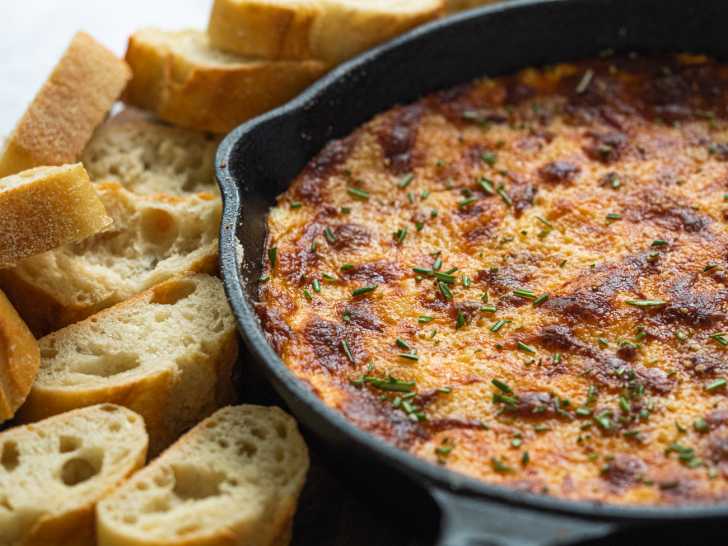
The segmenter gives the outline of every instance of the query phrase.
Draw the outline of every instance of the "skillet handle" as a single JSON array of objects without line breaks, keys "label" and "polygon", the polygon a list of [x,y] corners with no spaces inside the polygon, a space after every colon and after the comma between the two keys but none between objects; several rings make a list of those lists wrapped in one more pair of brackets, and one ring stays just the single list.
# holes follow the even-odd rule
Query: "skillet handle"
[{"label": "skillet handle", "polygon": [[436,546],[546,546],[587,544],[592,540],[605,537],[615,532],[618,528],[613,524],[586,520],[558,514],[550,514],[455,494],[438,488],[432,488],[430,494],[440,508],[441,516],[440,534]]}]

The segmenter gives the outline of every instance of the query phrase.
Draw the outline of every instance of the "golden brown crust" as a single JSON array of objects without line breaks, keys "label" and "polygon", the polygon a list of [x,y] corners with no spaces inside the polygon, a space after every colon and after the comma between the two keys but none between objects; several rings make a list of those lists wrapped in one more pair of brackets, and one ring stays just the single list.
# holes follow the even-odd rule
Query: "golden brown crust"
[{"label": "golden brown crust", "polygon": [[160,118],[184,127],[224,134],[244,121],[282,104],[293,97],[325,72],[323,62],[312,60],[296,62],[239,59],[240,63],[212,64],[174,50],[163,43],[147,39],[149,30],[136,33],[130,37],[126,57],[134,75],[125,92],[124,99],[128,103],[154,111]]},{"label": "golden brown crust", "polygon": [[445,10],[442,0],[410,0],[406,2],[372,2],[364,3],[333,1],[329,2],[306,2],[288,1],[280,3],[263,0],[215,0],[207,32],[213,46],[226,51],[268,59],[320,59],[332,67],[365,50],[436,18]]},{"label": "golden brown crust", "polygon": [[4,294],[0,290],[0,422],[12,418],[19,406],[23,403],[31,388],[38,371],[40,360],[39,348],[35,339]]},{"label": "golden brown crust", "polygon": [[78,164],[59,167],[38,167],[0,180],[0,268],[12,266],[25,258],[51,250],[64,244],[78,241],[94,234],[111,223],[91,181],[82,165]]},{"label": "golden brown crust", "polygon": [[69,46],[17,125],[0,160],[0,177],[40,165],[58,165],[77,161],[94,130],[102,121],[131,76],[128,66],[110,51],[84,32],[79,32],[74,37]]},{"label": "golden brown crust", "polygon": [[[270,341],[293,372],[354,423],[419,456],[483,480],[567,498],[638,504],[712,503],[728,498],[728,423],[726,347],[728,343],[728,270],[725,195],[728,177],[728,68],[703,58],[682,55],[674,58],[608,58],[477,81],[383,113],[342,141],[332,142],[307,166],[271,212],[268,222],[275,266],[265,265],[271,280],[261,284],[259,312]],[[375,290],[357,295],[352,291],[369,286]]]},{"label": "golden brown crust", "polygon": [[[86,388],[64,388],[57,385],[34,384],[25,403],[16,415],[20,423],[31,423],[78,408],[104,403],[111,403],[126,407],[143,416],[150,439],[150,453],[155,455],[174,441],[180,432],[176,424],[179,419],[172,408],[179,407],[173,397],[177,395],[179,379],[177,369],[166,367],[122,383]],[[238,338],[236,332],[231,332],[214,354],[193,353],[189,358],[198,362],[215,380],[212,395],[205,401],[199,419],[204,418],[218,408],[235,401],[235,391],[231,381],[232,371],[238,355]],[[117,316],[128,307],[134,307],[149,301],[163,301],[168,293],[174,295],[180,280],[185,276],[180,276],[159,284],[118,305],[104,310],[72,326],[74,328],[92,328],[93,323]],[[43,339],[68,336],[64,328]]]}]

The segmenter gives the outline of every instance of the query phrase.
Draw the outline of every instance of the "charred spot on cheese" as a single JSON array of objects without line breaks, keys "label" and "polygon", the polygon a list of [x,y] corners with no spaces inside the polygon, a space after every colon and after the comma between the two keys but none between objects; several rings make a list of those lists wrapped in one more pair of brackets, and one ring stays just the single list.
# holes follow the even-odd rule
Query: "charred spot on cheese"
[{"label": "charred spot on cheese", "polygon": [[314,316],[304,327],[302,333],[306,342],[312,349],[316,359],[316,363],[330,372],[335,373],[343,369],[349,369],[357,363],[366,362],[368,355],[360,339],[360,335],[356,330]]},{"label": "charred spot on cheese", "polygon": [[367,227],[354,223],[338,224],[329,232],[333,235],[326,238],[330,246],[338,250],[360,247],[368,244],[371,238],[371,233]]},{"label": "charred spot on cheese", "polygon": [[728,497],[728,410],[724,404],[728,388],[728,170],[728,67],[695,55],[669,57],[614,56],[474,81],[381,114],[322,151],[293,183],[270,217],[267,245],[262,254],[266,283],[258,283],[260,321],[270,343],[287,365],[322,400],[362,428],[418,456],[441,463],[442,450],[451,449],[446,466],[476,478],[568,498],[618,503],[667,504],[717,501]]},{"label": "charred spot on cheese", "polygon": [[614,130],[609,131],[591,132],[587,133],[588,144],[584,146],[583,151],[591,159],[605,163],[611,163],[617,161],[622,155],[628,144],[628,137],[624,133]]},{"label": "charred spot on cheese", "polygon": [[346,138],[330,141],[324,148],[303,170],[297,182],[293,187],[294,193],[300,200],[314,204],[322,203],[324,189],[329,178],[348,158],[356,142],[356,134]]},{"label": "charred spot on cheese", "polygon": [[384,284],[402,278],[405,273],[397,263],[385,260],[379,260],[374,262],[362,263],[354,265],[341,272],[342,277],[348,280],[352,280],[368,284]]},{"label": "charred spot on cheese", "polygon": [[400,107],[387,115],[378,133],[379,143],[382,149],[385,164],[394,174],[404,174],[412,171],[413,165],[412,151],[416,141],[418,130],[423,113],[423,108],[420,104],[416,103],[408,106]]},{"label": "charred spot on cheese", "polygon": [[539,174],[542,180],[553,183],[561,183],[573,181],[578,176],[581,171],[581,167],[577,164],[571,161],[565,160],[555,160],[547,163],[540,167]]},{"label": "charred spot on cheese", "polygon": [[268,341],[279,354],[283,351],[287,342],[291,340],[294,335],[293,331],[286,322],[280,312],[276,309],[269,306],[266,306],[261,303],[256,303],[255,308],[264,330]]},{"label": "charred spot on cheese", "polygon": [[644,476],[647,469],[647,466],[641,458],[631,455],[621,454],[617,454],[606,464],[601,474],[607,482],[614,487],[621,489],[627,488],[638,484]]}]

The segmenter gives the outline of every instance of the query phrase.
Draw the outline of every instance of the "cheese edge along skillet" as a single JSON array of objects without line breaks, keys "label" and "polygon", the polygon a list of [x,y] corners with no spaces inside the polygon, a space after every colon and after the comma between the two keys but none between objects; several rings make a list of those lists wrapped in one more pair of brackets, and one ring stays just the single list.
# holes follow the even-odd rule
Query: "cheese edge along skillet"
[{"label": "cheese edge along skillet", "polygon": [[[508,36],[511,45],[519,46],[515,26],[521,29],[528,25],[530,16],[558,16],[569,28],[573,27],[575,36],[539,50],[540,55],[526,54],[524,47],[513,47],[520,52],[500,61],[486,54],[477,61],[464,61],[453,71],[459,71],[458,76],[441,74],[433,77],[431,67],[411,67],[411,79],[417,81],[422,91],[416,92],[405,89],[408,85],[398,80],[390,84],[388,91],[398,101],[377,95],[375,83],[384,81],[384,75],[376,70],[403,66],[405,58],[396,55],[405,52],[406,46],[421,47],[427,42],[427,31],[417,32],[384,51],[376,51],[362,61],[364,67],[358,67],[356,62],[331,76],[330,80],[303,98],[300,102],[316,113],[310,125],[302,116],[295,117],[295,104],[258,121],[258,134],[275,126],[278,131],[300,133],[318,143],[308,149],[306,144],[292,146],[294,135],[285,135],[280,140],[287,143],[289,159],[287,166],[275,166],[275,161],[266,157],[260,140],[237,142],[235,147],[222,148],[218,158],[229,161],[229,170],[224,164],[219,174],[224,186],[231,175],[245,180],[246,185],[263,183],[269,184],[263,200],[260,193],[250,193],[250,186],[244,189],[249,200],[243,205],[249,216],[244,230],[238,232],[245,251],[246,269],[256,264],[250,256],[254,248],[260,261],[261,218],[272,196],[285,189],[285,180],[291,180],[309,156],[333,136],[343,136],[348,130],[376,112],[395,102],[406,102],[428,89],[442,88],[486,72],[501,73],[547,59],[556,60],[592,53],[609,45],[620,46],[619,37],[639,34],[639,25],[619,30],[629,18],[611,3],[607,3],[615,20],[614,26],[602,24],[598,33],[589,22],[591,15],[579,2],[571,3],[567,11],[563,2],[552,2],[541,6],[529,3],[520,3],[514,7],[480,11],[484,20],[488,17],[488,24],[499,23],[498,31],[492,30],[489,38],[502,41]],[[242,291],[228,282],[228,290],[242,326],[244,335],[255,355],[265,357],[267,369],[277,387],[294,407],[299,406],[299,417],[310,424],[315,423],[319,433],[335,443],[337,439],[332,431],[342,435],[379,460],[379,467],[395,466],[406,472],[416,470],[415,475],[422,483],[437,483],[451,489],[465,490],[477,495],[493,495],[502,501],[521,503],[548,510],[565,510],[574,513],[640,520],[658,518],[662,516],[678,517],[720,515],[720,507],[688,507],[680,510],[612,507],[531,497],[527,494],[514,494],[501,488],[473,482],[464,477],[452,478],[450,473],[439,468],[422,465],[366,436],[360,436],[336,416],[322,407],[285,373],[278,361],[275,370],[270,369],[276,359],[268,347],[263,347],[259,327],[253,323],[249,302],[242,299]],[[356,68],[366,68],[367,74],[373,81],[366,98],[373,104],[342,122],[343,105],[338,105],[334,90],[344,85],[346,78],[356,74]],[[437,56],[445,51],[443,39],[453,48],[460,50],[472,46],[477,41],[474,36],[462,34],[478,17],[461,17],[447,24],[433,25],[438,34],[440,47],[431,46],[430,65],[445,61]],[[682,31],[677,34],[672,26],[663,33],[640,36],[644,47],[653,47],[668,43],[680,50],[695,50],[695,43],[702,44],[700,50],[710,53],[716,51],[701,37],[681,23]],[[242,153],[257,153],[262,165],[277,174],[269,178],[261,174],[258,168],[250,169],[241,161]],[[222,245],[224,260],[227,251],[226,276],[240,280],[224,239]],[[316,93],[322,93],[322,89],[332,94],[324,97],[329,103],[329,113],[316,108]],[[347,88],[349,104],[365,104],[364,98],[350,84]],[[678,14],[680,7],[670,5],[662,15],[664,24],[669,17],[682,18],[686,13]],[[588,48],[573,44],[582,34],[596,36]],[[237,209],[236,197],[229,187],[228,212]],[[246,277],[254,281],[257,277],[257,272],[253,268]],[[650,10],[649,3],[640,4],[640,9]],[[245,134],[240,130],[228,140]],[[352,70],[351,74],[344,74],[345,69]],[[229,222],[235,219],[228,215]]]}]

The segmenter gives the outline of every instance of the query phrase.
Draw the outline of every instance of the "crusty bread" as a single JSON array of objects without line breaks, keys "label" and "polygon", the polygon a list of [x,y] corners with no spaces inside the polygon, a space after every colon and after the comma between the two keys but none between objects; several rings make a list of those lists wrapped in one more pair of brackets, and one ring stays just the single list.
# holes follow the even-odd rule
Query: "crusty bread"
[{"label": "crusty bread", "polygon": [[219,133],[226,133],[244,121],[286,102],[325,72],[323,63],[316,60],[287,62],[248,58],[222,52],[209,46],[207,34],[195,31],[166,32],[154,29],[145,29],[132,34],[125,57],[134,72],[123,98],[129,103],[153,111],[163,119],[180,126]]},{"label": "crusty bread", "polygon": [[452,13],[476,7],[483,5],[495,3],[502,0],[446,0],[446,9],[448,13]]},{"label": "crusty bread", "polygon": [[307,449],[294,420],[280,409],[244,405],[222,409],[198,425],[148,466],[99,504],[97,508],[98,545],[103,546],[282,546],[289,542],[291,522],[309,464]]},{"label": "crusty bread", "polygon": [[150,437],[150,451],[154,454],[168,445],[182,433],[222,405],[230,402],[233,394],[231,375],[237,352],[237,336],[234,320],[227,303],[221,281],[208,275],[198,274],[169,280],[127,301],[40,339],[41,364],[37,379],[26,401],[17,414],[20,422],[29,422],[75,408],[103,402],[118,403],[138,412],[144,417]]},{"label": "crusty bread", "polygon": [[96,503],[144,463],[148,442],[142,418],[133,412],[118,406],[107,404],[66,413],[35,424],[10,429],[0,434],[0,544],[5,546],[94,546],[94,516]]},{"label": "crusty bread", "polygon": [[96,131],[83,153],[82,160],[92,179],[98,181],[113,181],[121,184],[131,191],[142,194],[167,193],[177,195],[200,192],[218,193],[214,172],[214,158],[219,138],[207,133],[171,126],[149,114],[133,108],[127,108],[101,125]]},{"label": "crusty bread", "polygon": [[80,163],[56,167],[37,167],[0,179],[0,268],[11,266],[26,257],[50,250],[66,243],[80,240],[96,233],[111,222],[86,172]]},{"label": "crusty bread", "polygon": [[86,33],[79,32],[75,36],[51,74],[19,121],[0,155],[0,176],[16,173],[32,167],[44,165],[60,165],[77,161],[94,128],[101,123],[114,102],[121,93],[131,74],[127,65]]},{"label": "crusty bread", "polygon": [[122,301],[168,278],[187,271],[215,271],[217,264],[217,241],[221,207],[219,198],[205,193],[187,196],[138,196],[113,183],[96,184],[100,196],[114,222],[112,226],[94,236],[24,260],[12,269],[0,270],[0,284],[36,336],[40,336]]},{"label": "crusty bread", "polygon": [[418,25],[436,18],[443,12],[443,0],[214,0],[207,32],[213,46],[229,52],[272,59],[320,59],[333,66],[371,47],[394,37]]},{"label": "crusty bread", "polygon": [[37,342],[30,331],[2,292],[0,290],[0,423],[12,417],[29,392],[37,373],[40,360],[40,355]]}]

